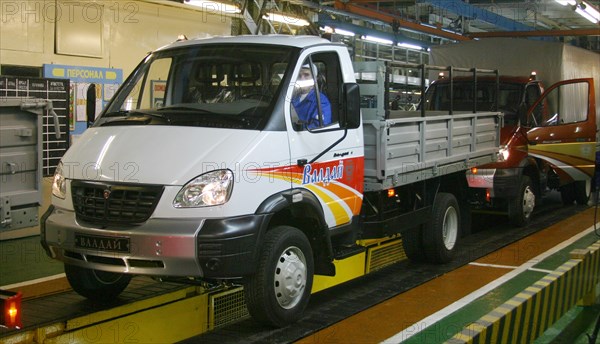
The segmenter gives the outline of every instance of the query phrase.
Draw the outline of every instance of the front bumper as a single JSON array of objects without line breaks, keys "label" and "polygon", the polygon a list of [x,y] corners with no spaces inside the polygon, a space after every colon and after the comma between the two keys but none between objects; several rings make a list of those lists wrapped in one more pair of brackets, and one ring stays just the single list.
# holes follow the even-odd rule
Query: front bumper
[{"label": "front bumper", "polygon": [[[182,218],[160,219],[150,219],[143,224],[132,227],[117,228],[111,227],[105,229],[82,225],[77,221],[74,212],[55,208],[51,206],[41,220],[42,244],[49,256],[69,264],[97,270],[153,276],[193,277],[209,279],[229,279],[243,277],[254,272],[257,253],[259,235],[267,224],[268,214],[250,215],[221,219]],[[76,236],[111,238],[124,238],[129,240],[129,252],[112,252],[107,250],[84,248],[76,244]]]},{"label": "front bumper", "polygon": [[491,197],[503,198],[506,199],[518,196],[520,184],[520,180],[522,173],[522,169],[518,168],[503,168],[501,169],[478,169],[476,174],[474,174],[470,171],[467,172],[467,181],[470,188],[482,188],[489,189]]}]

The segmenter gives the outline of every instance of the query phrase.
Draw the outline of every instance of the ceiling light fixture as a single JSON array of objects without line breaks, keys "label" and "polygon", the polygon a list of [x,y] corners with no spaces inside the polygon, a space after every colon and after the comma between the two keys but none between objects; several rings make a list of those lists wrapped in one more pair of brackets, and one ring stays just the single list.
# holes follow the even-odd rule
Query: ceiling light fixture
[{"label": "ceiling light fixture", "polygon": [[554,0],[558,3],[564,6],[570,5],[571,6],[577,5],[575,0]]},{"label": "ceiling light fixture", "polygon": [[390,40],[372,36],[367,35],[365,36],[360,37],[365,40],[377,43],[385,44],[389,44],[390,45],[394,43]]},{"label": "ceiling light fixture", "polygon": [[598,20],[596,19],[590,14],[585,10],[583,10],[579,7],[578,6],[575,10],[575,12],[579,14],[585,18],[589,21],[595,24],[598,23]]},{"label": "ceiling light fixture", "polygon": [[595,24],[600,21],[600,13],[590,4],[584,1],[568,0],[554,0],[558,3],[564,6],[571,6],[576,13],[577,13],[591,22]]},{"label": "ceiling light fixture", "polygon": [[306,20],[299,18],[287,15],[282,14],[280,13],[268,12],[263,15],[263,19],[295,26],[307,26],[311,24]]},{"label": "ceiling light fixture", "polygon": [[582,2],[582,9],[591,16],[598,21],[600,21],[600,12],[592,5],[583,1]]},{"label": "ceiling light fixture", "polygon": [[398,46],[401,47],[411,49],[419,50],[423,50],[423,47],[417,45],[406,43],[398,43]]},{"label": "ceiling light fixture", "polygon": [[237,6],[232,4],[221,2],[206,0],[185,0],[184,3],[193,6],[201,8],[204,11],[216,12],[220,12],[230,14],[234,14],[241,13],[241,9]]},{"label": "ceiling light fixture", "polygon": [[336,35],[337,34],[339,34],[345,36],[354,37],[356,33],[349,31],[337,28],[335,30]]}]

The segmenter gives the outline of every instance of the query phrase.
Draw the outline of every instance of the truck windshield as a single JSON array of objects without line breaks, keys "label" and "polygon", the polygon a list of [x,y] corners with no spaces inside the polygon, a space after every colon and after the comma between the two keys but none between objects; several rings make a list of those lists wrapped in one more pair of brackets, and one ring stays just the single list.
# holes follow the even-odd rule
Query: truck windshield
[{"label": "truck windshield", "polygon": [[137,124],[147,124],[215,127],[245,129],[261,129],[271,113],[279,94],[293,48],[264,45],[251,45],[215,44],[207,45],[189,46],[161,51],[151,54],[139,65],[116,95],[95,125],[99,126]]},{"label": "truck windshield", "polygon": [[[499,87],[498,105],[497,110],[505,112],[505,123],[512,122],[517,120],[517,112],[523,98],[524,84],[500,82]],[[425,110],[433,110],[448,111],[450,108],[450,86],[449,82],[436,82],[431,85],[426,92],[425,99]],[[472,111],[474,102],[473,81],[454,81],[453,111]],[[476,105],[478,111],[495,111],[496,87],[496,82],[484,81],[477,84]]]}]

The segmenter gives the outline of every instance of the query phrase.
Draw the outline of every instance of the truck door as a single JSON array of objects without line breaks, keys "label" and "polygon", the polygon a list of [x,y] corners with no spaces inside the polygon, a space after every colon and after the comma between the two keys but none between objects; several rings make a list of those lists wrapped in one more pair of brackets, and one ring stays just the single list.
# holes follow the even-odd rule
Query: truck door
[{"label": "truck door", "polygon": [[[343,89],[344,77],[353,77],[353,73],[343,73],[340,57],[347,58],[347,54],[338,54],[336,50],[323,52],[316,49],[305,51],[300,57],[296,66],[286,95],[285,110],[292,169],[293,169],[292,188],[300,188],[315,196],[321,205],[326,222],[330,228],[350,223],[352,217],[359,214],[362,201],[364,166],[362,127],[345,131],[339,124],[339,117],[343,108]],[[351,62],[347,60],[347,66],[352,66]]]},{"label": "truck door", "polygon": [[530,155],[548,161],[559,176],[561,185],[568,184],[574,181],[587,181],[593,176],[595,163],[596,119],[593,78],[562,81],[553,85],[535,102],[528,112],[527,118],[528,124],[531,128],[526,134],[529,142],[528,150]]}]

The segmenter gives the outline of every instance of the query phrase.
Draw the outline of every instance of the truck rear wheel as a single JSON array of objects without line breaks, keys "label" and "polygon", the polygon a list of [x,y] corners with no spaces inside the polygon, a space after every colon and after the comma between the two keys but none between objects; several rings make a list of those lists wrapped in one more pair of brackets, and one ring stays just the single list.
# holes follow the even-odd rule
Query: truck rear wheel
[{"label": "truck rear wheel", "polygon": [[310,297],[313,279],[314,264],[311,246],[306,236],[298,229],[288,226],[279,226],[269,230],[266,234],[258,262],[257,272],[249,278],[245,286],[245,296],[248,309],[254,319],[264,324],[281,327],[296,321],[301,317]]},{"label": "truck rear wheel", "polygon": [[451,193],[438,193],[433,204],[432,215],[431,221],[424,226],[423,233],[423,247],[427,258],[430,262],[437,263],[445,263],[451,261],[455,253],[459,238],[460,220],[460,210],[456,198]]},{"label": "truck rear wheel", "polygon": [[89,299],[94,300],[109,301],[117,297],[128,285],[132,277],[131,275],[111,272],[102,271],[84,268],[68,264],[64,264],[65,274],[73,290],[79,294]]},{"label": "truck rear wheel", "polygon": [[576,181],[574,184],[574,192],[575,200],[578,205],[587,205],[590,197],[592,186],[591,178],[590,180],[580,181]]},{"label": "truck rear wheel", "polygon": [[520,185],[518,193],[516,197],[508,200],[508,218],[511,223],[517,226],[523,226],[529,223],[533,211],[535,207],[536,195],[535,195],[532,182],[529,176],[523,176]]}]

